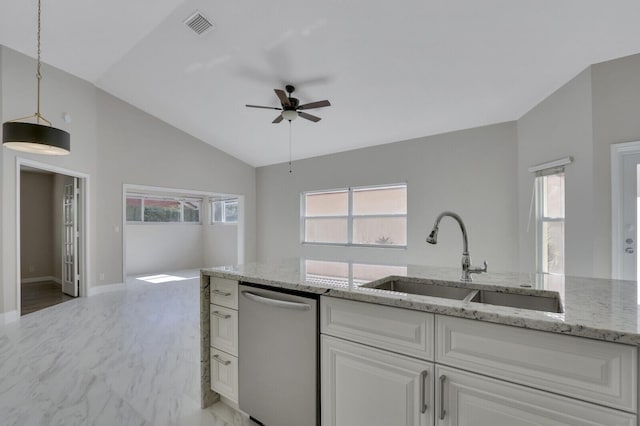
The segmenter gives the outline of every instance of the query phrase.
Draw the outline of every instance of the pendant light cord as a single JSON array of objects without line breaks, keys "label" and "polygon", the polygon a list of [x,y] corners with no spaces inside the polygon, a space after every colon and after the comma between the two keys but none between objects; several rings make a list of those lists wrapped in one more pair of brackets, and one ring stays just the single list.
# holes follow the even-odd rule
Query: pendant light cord
[{"label": "pendant light cord", "polygon": [[37,106],[36,117],[37,123],[40,123],[41,116],[40,111],[40,85],[42,76],[41,73],[41,0],[38,0],[37,26],[37,69],[36,73],[37,81]]},{"label": "pendant light cord", "polygon": [[291,175],[292,171],[292,165],[291,167],[292,161],[292,131],[291,120],[289,120],[289,166],[289,172]]}]

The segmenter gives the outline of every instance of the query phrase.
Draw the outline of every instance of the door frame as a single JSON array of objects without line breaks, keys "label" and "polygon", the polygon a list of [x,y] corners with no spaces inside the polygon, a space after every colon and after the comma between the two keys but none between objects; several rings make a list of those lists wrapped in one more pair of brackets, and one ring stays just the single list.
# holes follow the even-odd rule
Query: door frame
[{"label": "door frame", "polygon": [[21,313],[21,267],[20,244],[20,219],[21,203],[20,196],[21,178],[20,174],[22,166],[30,167],[76,178],[79,180],[79,188],[81,200],[81,207],[78,212],[81,217],[80,224],[80,237],[81,249],[78,253],[78,260],[80,267],[80,274],[79,297],[86,297],[88,288],[87,279],[91,276],[90,271],[90,253],[89,249],[90,237],[89,231],[90,227],[90,175],[85,173],[80,172],[20,157],[16,157],[16,228],[17,232],[16,245],[17,308],[18,318]]},{"label": "door frame", "polygon": [[640,141],[634,141],[622,143],[612,144],[610,148],[611,152],[611,198],[612,202],[611,217],[611,244],[611,277],[614,279],[622,279],[623,264],[623,248],[621,234],[622,236],[623,217],[622,219],[623,211],[621,205],[623,198],[623,160],[625,156],[640,154]]}]

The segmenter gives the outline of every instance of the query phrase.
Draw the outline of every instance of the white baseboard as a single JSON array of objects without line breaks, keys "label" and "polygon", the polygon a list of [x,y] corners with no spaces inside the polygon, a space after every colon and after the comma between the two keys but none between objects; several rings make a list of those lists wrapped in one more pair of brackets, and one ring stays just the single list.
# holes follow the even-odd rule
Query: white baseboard
[{"label": "white baseboard", "polygon": [[62,281],[59,279],[55,277],[51,276],[42,276],[44,277],[23,278],[21,279],[21,283],[25,284],[26,283],[31,283],[47,281],[52,281],[56,283],[61,285]]},{"label": "white baseboard", "polygon": [[109,292],[125,289],[126,285],[123,283],[113,283],[115,284],[110,284],[91,287],[88,290],[88,295],[89,297],[104,293]]},{"label": "white baseboard", "polygon": [[4,312],[6,313],[0,313],[0,324],[7,324],[15,321],[19,319],[19,315],[17,311],[13,310],[15,311]]}]

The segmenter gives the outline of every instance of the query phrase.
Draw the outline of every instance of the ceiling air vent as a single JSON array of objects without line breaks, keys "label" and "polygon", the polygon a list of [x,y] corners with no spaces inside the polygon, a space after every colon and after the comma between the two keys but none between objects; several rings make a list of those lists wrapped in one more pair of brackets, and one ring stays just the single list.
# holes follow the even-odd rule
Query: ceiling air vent
[{"label": "ceiling air vent", "polygon": [[213,24],[203,15],[200,12],[196,11],[183,22],[196,33],[200,36],[213,29]]}]

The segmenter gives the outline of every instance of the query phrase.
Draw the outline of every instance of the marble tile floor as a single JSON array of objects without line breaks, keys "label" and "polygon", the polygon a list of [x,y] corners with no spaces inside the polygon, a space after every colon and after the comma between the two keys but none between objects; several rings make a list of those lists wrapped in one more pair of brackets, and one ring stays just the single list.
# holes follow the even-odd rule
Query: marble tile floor
[{"label": "marble tile floor", "polygon": [[87,298],[79,298],[23,316],[17,321],[0,327],[0,424],[7,426],[137,425],[142,426],[241,426],[246,420],[233,410],[219,403],[204,411],[199,408],[200,353],[199,344],[199,271],[181,271],[152,283],[129,277],[126,289],[101,294]]}]

